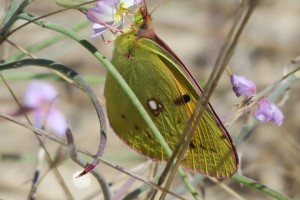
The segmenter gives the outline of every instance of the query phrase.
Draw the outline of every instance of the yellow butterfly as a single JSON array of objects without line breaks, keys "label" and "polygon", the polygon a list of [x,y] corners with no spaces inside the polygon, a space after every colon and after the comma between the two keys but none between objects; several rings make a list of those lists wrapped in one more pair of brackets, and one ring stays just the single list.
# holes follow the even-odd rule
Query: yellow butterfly
[{"label": "yellow butterfly", "polygon": [[[197,101],[201,98],[202,91],[184,65],[171,49],[156,35],[153,29],[151,17],[148,13],[146,7],[141,7],[136,17],[140,19],[130,31],[117,37],[115,41],[115,47],[113,55],[112,62],[134,92],[149,114],[161,133],[168,145],[173,150],[196,105]],[[210,105],[209,105],[204,114],[190,143],[184,159],[180,165],[185,168],[221,179],[230,177],[236,172],[238,164],[238,159],[236,151],[230,136]],[[108,73],[106,81],[104,94],[106,98],[106,103],[108,116],[111,126],[121,139],[132,148],[143,155],[157,161],[163,161],[168,159],[167,155],[144,121],[131,101],[113,77]]]}]

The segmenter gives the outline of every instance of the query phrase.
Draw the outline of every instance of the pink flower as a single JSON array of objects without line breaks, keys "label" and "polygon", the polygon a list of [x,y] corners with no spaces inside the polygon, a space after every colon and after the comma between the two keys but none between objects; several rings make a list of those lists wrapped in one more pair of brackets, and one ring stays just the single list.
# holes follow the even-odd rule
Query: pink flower
[{"label": "pink flower", "polygon": [[93,26],[93,30],[95,31],[95,34],[91,36],[94,37],[98,36],[102,34],[106,31],[110,29],[109,27],[120,28],[123,24],[123,16],[129,12],[128,8],[132,7],[142,2],[142,0],[101,0],[97,1],[96,7],[89,9],[86,13],[87,18],[91,21],[95,23]]},{"label": "pink flower", "polygon": [[27,88],[24,99],[24,104],[25,106],[33,109],[41,107],[45,102],[47,104],[53,101],[58,95],[58,94],[54,88],[49,84],[45,82],[33,80],[33,81],[30,82]]},{"label": "pink flower", "polygon": [[264,97],[265,98],[261,98],[258,102],[258,108],[254,113],[254,115],[255,119],[261,122],[273,121],[277,126],[280,126],[282,124],[284,117],[283,113],[282,113],[278,107],[266,98]]},{"label": "pink flower", "polygon": [[55,100],[58,95],[55,89],[49,84],[45,82],[35,80],[30,82],[26,91],[24,99],[24,107],[32,112],[33,120],[35,126],[39,128],[43,128],[48,127],[54,133],[59,136],[64,136],[66,130],[68,126],[66,120],[60,111],[56,108],[55,104]]},{"label": "pink flower", "polygon": [[255,83],[250,80],[246,79],[245,77],[232,74],[230,77],[230,79],[232,86],[233,90],[238,97],[241,96],[250,97],[254,95],[255,95],[256,91],[256,87]]}]

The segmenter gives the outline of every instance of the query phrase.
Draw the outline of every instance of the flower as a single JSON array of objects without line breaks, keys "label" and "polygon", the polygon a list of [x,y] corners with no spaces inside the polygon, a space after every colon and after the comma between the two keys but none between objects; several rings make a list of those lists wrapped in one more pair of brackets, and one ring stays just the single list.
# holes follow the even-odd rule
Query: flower
[{"label": "flower", "polygon": [[124,15],[128,13],[130,11],[127,9],[138,4],[143,0],[101,0],[97,1],[96,7],[87,10],[86,15],[89,20],[95,23],[93,26],[93,31],[94,29],[95,33],[92,37],[95,37],[102,34],[106,31],[112,28],[112,27],[117,29],[118,28],[123,25],[123,19]]},{"label": "flower", "polygon": [[33,120],[35,126],[39,128],[44,128],[45,125],[50,128],[54,133],[60,137],[64,135],[67,128],[67,122],[63,115],[56,107],[54,101],[58,95],[56,91],[52,86],[45,82],[35,80],[30,82],[25,93],[24,100],[24,107],[32,112]]},{"label": "flower", "polygon": [[280,110],[277,106],[267,99],[268,98],[262,97],[258,102],[258,108],[254,113],[254,115],[255,119],[261,122],[273,121],[277,126],[280,126],[282,124],[284,117],[283,113]]},{"label": "flower", "polygon": [[[278,107],[265,97],[258,99],[258,108],[255,110],[254,115],[255,119],[261,122],[265,122],[272,121],[278,126],[282,124],[284,117],[283,113],[282,113]],[[255,95],[256,93],[256,87],[255,83],[250,80],[249,80],[242,76],[234,75],[236,74],[232,74],[230,75],[230,79],[232,86],[233,90],[238,97],[240,96],[251,97]]]},{"label": "flower", "polygon": [[58,94],[54,88],[50,85],[47,83],[40,81],[39,81],[34,80],[30,82],[25,93],[24,100],[24,105],[27,107],[34,109],[39,108],[43,103],[48,103],[54,100],[58,95]]},{"label": "flower", "polygon": [[253,96],[256,92],[256,87],[255,83],[250,80],[249,80],[242,76],[237,76],[239,75],[232,74],[231,76],[230,74],[230,79],[232,86],[233,90],[238,97],[241,96],[249,97]]}]

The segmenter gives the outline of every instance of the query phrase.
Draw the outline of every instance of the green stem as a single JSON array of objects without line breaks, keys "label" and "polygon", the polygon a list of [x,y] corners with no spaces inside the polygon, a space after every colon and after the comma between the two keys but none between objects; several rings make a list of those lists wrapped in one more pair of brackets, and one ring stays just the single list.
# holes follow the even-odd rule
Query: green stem
[{"label": "green stem", "polygon": [[[64,81],[62,78],[52,73],[44,73],[34,74],[31,72],[24,72],[16,71],[18,72],[13,72],[3,73],[3,75],[7,81],[18,81],[23,80],[40,79],[45,80],[60,81]],[[105,78],[104,76],[94,75],[84,75],[85,80],[90,84],[103,84],[105,80]]]},{"label": "green stem", "polygon": [[231,180],[235,181],[239,183],[242,183],[258,190],[270,196],[276,198],[274,199],[283,200],[290,200],[290,198],[281,194],[278,192],[268,187],[257,182],[256,181],[249,178],[241,175],[236,174],[231,177]]},{"label": "green stem", "polygon": [[0,27],[0,44],[2,43],[4,39],[11,27],[17,19],[19,14],[22,12],[25,7],[31,3],[32,3],[33,0],[13,0],[7,13]]}]

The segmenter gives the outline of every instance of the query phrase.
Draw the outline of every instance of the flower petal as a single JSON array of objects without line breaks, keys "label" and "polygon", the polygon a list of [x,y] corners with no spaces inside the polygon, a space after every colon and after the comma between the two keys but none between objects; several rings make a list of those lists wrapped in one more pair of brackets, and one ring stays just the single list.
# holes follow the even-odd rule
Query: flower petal
[{"label": "flower petal", "polygon": [[262,122],[266,122],[271,120],[273,115],[271,106],[270,105],[270,101],[266,98],[261,98],[258,102],[258,108],[254,113],[255,118],[259,121]]},{"label": "flower petal", "polygon": [[47,102],[49,103],[53,101],[58,95],[55,89],[49,84],[45,82],[35,80],[30,82],[25,93],[24,102],[24,106],[31,108],[36,108],[40,107],[43,103]]},{"label": "flower petal", "polygon": [[49,129],[53,131],[54,134],[60,137],[66,136],[65,135],[66,130],[68,127],[67,122],[65,118],[61,112],[57,109],[54,107],[52,107],[49,111],[47,118],[47,124],[46,124]]},{"label": "flower petal", "polygon": [[266,98],[264,97],[265,98],[261,98],[258,102],[258,108],[259,109],[255,110],[254,115],[255,119],[261,122],[273,121],[276,125],[280,126],[282,124],[284,117],[283,113],[282,113],[278,107]]},{"label": "flower petal", "polygon": [[102,5],[102,3],[103,3],[109,6],[119,5],[120,4],[120,0],[98,0],[97,3],[97,7]]},{"label": "flower petal", "polygon": [[95,35],[94,33],[91,37],[96,37],[102,34],[109,29],[107,27],[100,24],[95,23],[93,26],[93,30],[95,31]]},{"label": "flower petal", "polygon": [[230,76],[230,80],[232,85],[233,90],[238,97],[241,96],[250,97],[254,95],[255,95],[256,91],[256,87],[255,83],[250,80],[249,80],[242,76],[238,76],[238,75],[233,74]]},{"label": "flower petal", "polygon": [[284,119],[284,116],[280,109],[274,104],[270,107],[272,107],[273,113],[272,121],[278,126],[280,126],[282,123]]},{"label": "flower petal", "polygon": [[44,125],[44,121],[46,114],[43,110],[36,108],[38,109],[35,109],[32,113],[33,120],[33,124],[38,128],[42,129]]},{"label": "flower petal", "polygon": [[114,7],[108,6],[100,6],[102,7],[97,7],[89,9],[86,13],[87,18],[91,21],[95,23],[101,24],[104,25],[105,23],[114,21],[114,16],[116,12],[116,10]]},{"label": "flower petal", "polygon": [[129,8],[136,5],[140,4],[142,1],[143,0],[121,0],[120,3],[125,8]]}]

